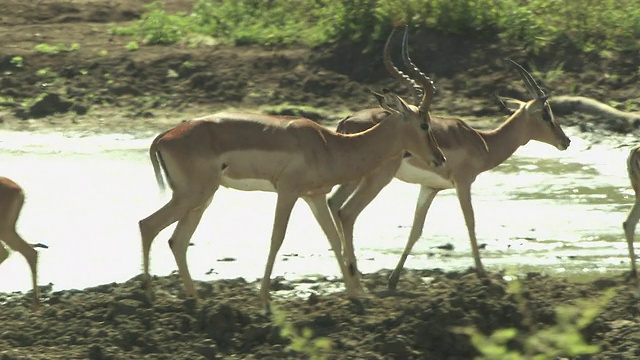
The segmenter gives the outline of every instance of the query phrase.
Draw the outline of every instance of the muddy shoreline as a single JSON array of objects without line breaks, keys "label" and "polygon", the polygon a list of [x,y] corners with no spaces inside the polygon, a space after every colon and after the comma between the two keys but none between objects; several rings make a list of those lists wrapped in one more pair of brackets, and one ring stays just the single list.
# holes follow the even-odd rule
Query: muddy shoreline
[{"label": "muddy shoreline", "polygon": [[[557,325],[555,310],[562,305],[580,306],[580,300],[588,300],[593,306],[610,291],[614,295],[595,319],[581,330],[586,341],[600,347],[598,355],[565,357],[573,359],[631,359],[640,355],[639,323],[640,305],[632,287],[628,285],[623,275],[579,281],[533,273],[514,275],[493,272],[485,279],[479,279],[474,272],[444,272],[436,270],[406,270],[397,291],[386,290],[387,269],[363,277],[368,293],[362,300],[363,309],[346,299],[343,292],[327,292],[322,289],[341,287],[340,280],[310,279],[289,282],[275,278],[272,292],[275,313],[287,320],[278,325],[259,307],[258,282],[235,279],[197,283],[201,298],[198,302],[183,297],[181,284],[177,275],[154,278],[154,298],[143,291],[140,276],[119,284],[107,284],[81,290],[43,291],[43,308],[38,312],[31,312],[26,294],[0,294],[0,353],[3,359],[108,359],[141,358],[147,359],[310,358],[305,352],[291,349],[292,342],[281,330],[292,326],[301,335],[305,328],[311,330],[311,340],[328,339],[331,347],[315,351],[329,358],[344,359],[360,358],[375,359],[470,359],[478,355],[468,336],[455,329],[462,327],[472,327],[487,335],[501,328],[516,328],[519,334],[510,345],[513,349],[523,349],[523,343],[536,332]],[[295,289],[303,287],[313,291],[307,295],[295,295]],[[512,285],[517,280],[521,289],[514,293]]]}]

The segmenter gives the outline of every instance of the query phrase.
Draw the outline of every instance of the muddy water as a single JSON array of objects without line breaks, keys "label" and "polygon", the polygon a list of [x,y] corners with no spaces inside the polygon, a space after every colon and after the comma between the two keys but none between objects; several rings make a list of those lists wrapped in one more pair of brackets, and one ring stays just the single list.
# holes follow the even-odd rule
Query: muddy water
[{"label": "muddy water", "polygon": [[[19,182],[26,189],[27,201],[18,225],[19,231],[29,242],[44,242],[51,247],[41,253],[39,284],[54,283],[54,289],[79,288],[128,279],[140,273],[141,251],[137,222],[167,202],[169,195],[158,193],[146,150],[154,134],[124,135],[79,135],[55,133],[0,132],[0,173]],[[568,130],[574,142],[569,150],[561,152],[547,145],[531,143],[521,149],[506,163],[478,178],[473,188],[477,232],[484,262],[488,268],[516,271],[538,270],[550,273],[619,271],[628,267],[626,247],[620,227],[633,200],[626,176],[625,159],[629,147],[617,147],[632,139],[607,136],[606,142],[595,136],[587,140],[573,128]],[[197,279],[244,277],[251,280],[261,277],[268,250],[275,194],[220,189],[193,238],[189,254],[191,273]],[[356,225],[355,244],[361,270],[365,272],[394,267],[410,230],[418,187],[394,180],[363,213]],[[453,189],[438,194],[427,218],[424,233],[407,262],[406,267],[458,269],[472,265],[466,228]],[[292,277],[315,275],[338,276],[338,269],[327,242],[304,202],[300,201],[295,207],[284,244],[279,254],[273,276]],[[14,253],[0,268],[0,291],[29,290],[29,277],[26,261]],[[171,227],[159,235],[152,249],[152,273],[164,276],[177,268],[166,242],[170,234]],[[454,250],[441,250],[437,246],[452,244]]]}]

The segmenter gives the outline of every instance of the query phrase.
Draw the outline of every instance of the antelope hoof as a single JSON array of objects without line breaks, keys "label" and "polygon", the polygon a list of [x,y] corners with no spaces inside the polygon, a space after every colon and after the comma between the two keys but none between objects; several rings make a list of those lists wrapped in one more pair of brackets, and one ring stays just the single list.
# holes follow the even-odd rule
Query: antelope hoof
[{"label": "antelope hoof", "polygon": [[154,294],[152,283],[150,278],[147,279],[146,277],[143,279],[141,288],[144,292],[149,302],[149,303],[153,303],[155,300],[155,292]]},{"label": "antelope hoof", "polygon": [[355,277],[353,281],[353,285],[352,288],[354,289],[351,293],[357,296],[364,294],[366,294],[366,290],[365,289],[360,281],[359,277]]},{"label": "antelope hoof", "polygon": [[397,280],[391,281],[391,279],[388,283],[388,290],[395,291],[396,291],[397,287]]},{"label": "antelope hoof", "polygon": [[636,271],[632,270],[625,276],[625,281],[628,282],[633,282],[636,287],[640,288],[640,279]]},{"label": "antelope hoof", "polygon": [[263,315],[268,316],[272,315],[271,302],[271,297],[269,293],[268,292],[264,293],[263,294],[262,290],[259,296],[263,308],[262,313]]},{"label": "antelope hoof", "polygon": [[149,292],[149,293],[153,291],[153,288],[152,283],[150,279],[145,278],[144,280],[143,278],[142,286],[141,286],[144,291]]},{"label": "antelope hoof", "polygon": [[271,305],[270,303],[266,303],[263,307],[262,314],[266,316],[270,316],[273,315]]},{"label": "antelope hoof", "polygon": [[352,286],[351,288],[347,288],[346,293],[348,298],[351,299],[359,299],[359,298],[367,295],[368,293],[362,286],[359,282],[356,286]]},{"label": "antelope hoof", "polygon": [[476,269],[476,273],[479,278],[486,278],[487,276],[486,272],[485,271],[482,267],[477,267]]},{"label": "antelope hoof", "polygon": [[396,290],[398,281],[399,281],[399,273],[396,273],[395,271],[390,275],[388,283],[388,289],[394,291]]},{"label": "antelope hoof", "polygon": [[353,312],[358,315],[364,315],[365,313],[365,308],[364,303],[361,299],[357,298],[349,298],[350,301],[353,306]]}]

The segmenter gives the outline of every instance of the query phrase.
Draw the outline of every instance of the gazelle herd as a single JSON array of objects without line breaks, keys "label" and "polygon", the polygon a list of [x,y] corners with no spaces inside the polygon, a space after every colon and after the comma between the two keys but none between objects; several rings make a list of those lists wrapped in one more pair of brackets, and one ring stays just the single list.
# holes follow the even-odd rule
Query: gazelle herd
[{"label": "gazelle herd", "polygon": [[[422,233],[426,215],[435,196],[443,189],[455,188],[468,230],[476,270],[479,276],[484,275],[476,238],[474,215],[471,198],[471,186],[478,175],[504,162],[521,146],[532,140],[543,142],[565,151],[571,142],[554,118],[548,98],[530,74],[515,62],[509,61],[521,77],[530,96],[528,101],[499,98],[511,114],[498,128],[487,131],[476,130],[460,119],[430,115],[429,111],[435,90],[432,81],[409,59],[406,26],[402,44],[402,59],[407,75],[392,63],[390,46],[395,30],[388,38],[382,55],[385,66],[392,77],[406,83],[414,96],[411,104],[387,89],[374,94],[380,107],[362,110],[342,120],[335,131],[304,118],[243,113],[219,113],[183,123],[158,135],[150,146],[150,157],[159,187],[164,188],[165,179],[172,191],[169,203],[139,222],[142,243],[144,283],[151,290],[150,251],[153,240],[163,229],[178,222],[169,242],[187,296],[198,297],[189,271],[186,254],[190,240],[219,186],[249,191],[269,191],[277,194],[270,247],[259,294],[263,307],[268,308],[270,279],[276,256],[283,242],[292,209],[298,198],[302,198],[308,205],[328,240],[344,279],[347,296],[355,300],[362,291],[353,243],[354,224],[359,214],[394,177],[420,187],[413,223],[406,246],[389,280],[389,289],[395,289],[406,259]],[[0,264],[9,254],[3,243],[26,258],[32,273],[34,307],[38,307],[37,265],[38,253],[34,248],[42,245],[30,245],[17,234],[15,226],[24,201],[24,191],[13,181],[0,176]],[[636,196],[636,202],[623,226],[628,245],[632,275],[639,287],[633,244],[635,227],[640,217],[640,145],[632,149],[627,161],[629,177]],[[327,199],[328,195],[337,184],[337,190]]]}]

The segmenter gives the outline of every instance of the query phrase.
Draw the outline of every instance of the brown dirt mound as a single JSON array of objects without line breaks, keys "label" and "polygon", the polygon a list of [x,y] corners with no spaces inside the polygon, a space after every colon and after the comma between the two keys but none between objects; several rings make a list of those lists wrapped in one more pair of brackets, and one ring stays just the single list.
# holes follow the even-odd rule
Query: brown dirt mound
[{"label": "brown dirt mound", "polygon": [[[601,353],[589,357],[567,356],[572,359],[631,359],[640,356],[640,305],[633,289],[619,278],[604,278],[584,283],[532,273],[522,277],[520,299],[511,292],[502,274],[493,273],[486,279],[479,279],[471,270],[465,273],[409,270],[405,275],[398,291],[386,291],[387,270],[365,275],[364,282],[370,293],[363,301],[363,308],[349,301],[340,293],[323,293],[323,289],[336,287],[336,281],[321,280],[305,280],[289,283],[279,280],[274,281],[275,311],[301,334],[305,328],[313,331],[311,339],[328,338],[332,347],[320,353],[332,359],[470,359],[479,354],[467,337],[455,328],[472,326],[486,334],[502,328],[516,328],[520,335],[509,344],[514,349],[521,349],[523,341],[532,334],[532,324],[540,331],[556,323],[555,309],[560,305],[571,305],[580,299],[597,301],[608,288],[616,294],[596,319],[582,331],[586,340],[601,347]],[[248,283],[241,279],[198,283],[202,300],[184,299],[178,275],[155,279],[155,299],[151,300],[141,288],[141,280],[136,278],[122,284],[109,284],[83,290],[44,292],[44,308],[37,314],[28,309],[29,299],[26,295],[0,295],[0,358],[4,360],[73,358],[104,359],[136,358],[157,359],[288,358],[308,358],[307,354],[292,349],[290,339],[281,335],[282,325],[276,325],[259,307],[257,283]],[[308,296],[295,296],[301,286],[314,292]]]}]

